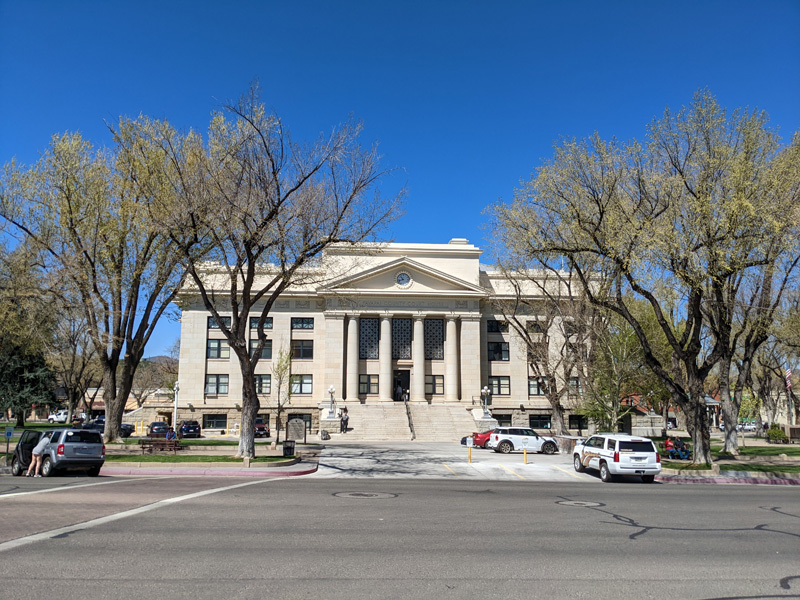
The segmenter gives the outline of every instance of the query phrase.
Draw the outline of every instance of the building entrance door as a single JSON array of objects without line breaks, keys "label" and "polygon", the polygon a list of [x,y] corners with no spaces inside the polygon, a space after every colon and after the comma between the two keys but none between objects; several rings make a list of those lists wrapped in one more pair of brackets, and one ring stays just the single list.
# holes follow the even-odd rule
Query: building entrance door
[{"label": "building entrance door", "polygon": [[403,401],[409,392],[410,384],[410,370],[394,370],[393,385],[393,399],[397,402]]}]

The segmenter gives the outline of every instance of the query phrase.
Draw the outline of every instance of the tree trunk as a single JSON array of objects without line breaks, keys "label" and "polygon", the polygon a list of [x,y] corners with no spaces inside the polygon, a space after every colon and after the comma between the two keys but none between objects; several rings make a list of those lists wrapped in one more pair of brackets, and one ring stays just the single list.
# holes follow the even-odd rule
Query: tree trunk
[{"label": "tree trunk", "polygon": [[739,455],[738,444],[738,433],[736,429],[740,407],[730,393],[730,370],[731,364],[729,356],[720,360],[719,392],[722,405],[722,410],[724,426],[724,443],[723,452],[735,455]]},{"label": "tree trunk", "polygon": [[565,412],[561,404],[557,395],[553,394],[548,394],[547,396],[552,408],[552,427],[558,435],[568,435],[569,432],[565,424],[564,412]]},{"label": "tree trunk", "polygon": [[254,432],[255,420],[260,409],[260,404],[255,386],[254,378],[250,364],[249,356],[245,353],[246,360],[240,360],[240,367],[243,382],[242,387],[242,414],[239,444],[236,456],[239,458],[255,458],[255,437]]},{"label": "tree trunk", "polygon": [[691,397],[684,400],[683,408],[687,418],[687,430],[693,441],[693,464],[710,464],[712,460],[710,448],[710,425],[704,399],[702,381],[696,380],[690,382]]}]

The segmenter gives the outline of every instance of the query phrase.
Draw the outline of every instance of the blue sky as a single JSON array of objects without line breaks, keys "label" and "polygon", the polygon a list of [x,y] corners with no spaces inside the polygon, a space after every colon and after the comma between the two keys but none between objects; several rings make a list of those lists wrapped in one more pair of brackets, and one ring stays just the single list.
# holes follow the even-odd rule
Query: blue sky
[{"label": "blue sky", "polygon": [[[297,139],[309,139],[354,115],[365,123],[364,141],[379,141],[384,167],[397,169],[384,184],[387,194],[407,186],[406,214],[390,232],[395,241],[443,243],[460,236],[486,247],[483,209],[500,198],[510,200],[515,187],[552,153],[552,142],[563,136],[643,137],[646,125],[667,107],[676,108],[689,102],[695,90],[707,86],[728,109],[745,106],[763,108],[786,140],[800,125],[800,1],[493,1],[261,1],[257,2],[0,0],[0,162],[34,163],[54,132],[79,131],[97,145],[110,144],[105,125],[121,115],[165,118],[180,128],[206,130],[211,112],[244,92],[255,77],[260,80],[266,104],[279,114]],[[165,323],[146,354],[159,354],[178,337],[177,325]]]}]

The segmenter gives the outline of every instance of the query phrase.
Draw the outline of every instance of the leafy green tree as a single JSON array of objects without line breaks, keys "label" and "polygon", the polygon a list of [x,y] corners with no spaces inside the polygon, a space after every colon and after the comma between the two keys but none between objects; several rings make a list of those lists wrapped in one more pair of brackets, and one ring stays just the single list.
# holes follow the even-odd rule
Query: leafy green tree
[{"label": "leafy green tree", "polygon": [[[774,136],[765,133],[766,120],[762,113],[738,111],[728,115],[708,92],[698,92],[690,105],[676,113],[666,110],[664,116],[651,124],[646,143],[606,141],[596,135],[584,141],[564,141],[555,148],[555,154],[516,195],[512,204],[498,204],[491,209],[507,261],[521,269],[563,260],[580,280],[588,301],[620,316],[631,325],[642,348],[644,360],[668,390],[685,415],[695,449],[694,462],[711,462],[708,418],[704,398],[704,381],[723,354],[726,341],[724,326],[712,337],[707,303],[724,302],[725,282],[736,274],[764,264],[766,233],[780,227],[780,215],[770,203],[776,196],[769,192],[775,177],[760,177],[759,165],[770,170],[779,147],[773,144]],[[669,365],[654,352],[653,341],[632,309],[631,301],[647,301],[672,354]],[[608,273],[608,285],[593,286],[593,273]]]},{"label": "leafy green tree", "polygon": [[56,135],[39,161],[29,168],[13,162],[5,166],[0,185],[0,215],[37,255],[47,272],[59,277],[58,285],[65,287],[80,304],[94,348],[103,370],[103,387],[107,418],[105,436],[107,442],[117,438],[125,404],[146,345],[159,319],[168,310],[178,288],[183,272],[175,243],[155,227],[150,217],[154,202],[165,202],[164,196],[175,192],[164,184],[175,167],[148,140],[170,129],[168,124],[142,118],[137,121],[121,120],[116,133],[116,146],[112,151],[96,150],[78,134]]}]

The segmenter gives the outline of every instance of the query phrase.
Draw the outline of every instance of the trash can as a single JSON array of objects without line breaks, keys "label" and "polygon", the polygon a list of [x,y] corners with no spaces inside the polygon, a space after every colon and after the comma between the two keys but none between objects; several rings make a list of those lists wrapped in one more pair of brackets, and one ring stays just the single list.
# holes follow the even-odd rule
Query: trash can
[{"label": "trash can", "polygon": [[285,440],[283,444],[283,457],[289,457],[294,456],[295,452],[295,440]]}]

